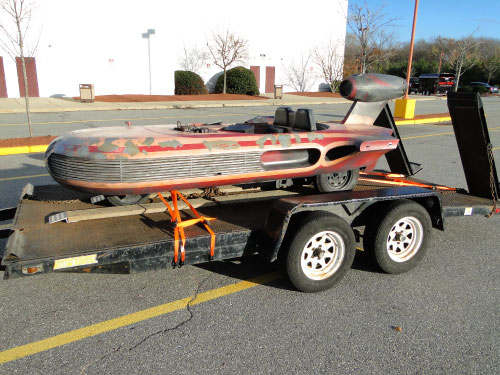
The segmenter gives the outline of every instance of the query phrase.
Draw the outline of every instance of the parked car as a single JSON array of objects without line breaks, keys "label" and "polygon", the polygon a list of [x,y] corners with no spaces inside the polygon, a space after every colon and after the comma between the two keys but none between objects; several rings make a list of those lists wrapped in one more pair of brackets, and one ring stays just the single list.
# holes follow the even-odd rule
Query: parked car
[{"label": "parked car", "polygon": [[480,87],[484,87],[484,90],[488,92],[486,93],[497,93],[499,92],[498,89],[492,86],[487,83],[481,82],[471,82],[467,85],[474,89],[474,91],[478,91]]}]

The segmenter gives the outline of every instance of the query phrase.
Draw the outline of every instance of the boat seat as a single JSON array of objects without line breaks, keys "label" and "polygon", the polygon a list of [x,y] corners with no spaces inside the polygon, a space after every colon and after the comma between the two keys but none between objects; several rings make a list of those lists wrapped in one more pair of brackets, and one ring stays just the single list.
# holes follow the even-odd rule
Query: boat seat
[{"label": "boat seat", "polygon": [[274,118],[273,125],[292,127],[294,122],[294,112],[291,107],[287,106],[281,106],[283,107],[278,107],[275,112],[275,116]]},{"label": "boat seat", "polygon": [[315,131],[317,130],[313,112],[312,109],[298,109],[295,113],[293,127],[294,130],[311,131]]}]

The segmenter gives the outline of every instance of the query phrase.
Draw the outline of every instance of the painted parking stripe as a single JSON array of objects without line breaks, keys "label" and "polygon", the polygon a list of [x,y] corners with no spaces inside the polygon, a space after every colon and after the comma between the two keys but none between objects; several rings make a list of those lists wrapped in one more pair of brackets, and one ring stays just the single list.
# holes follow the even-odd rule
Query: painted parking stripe
[{"label": "painted parking stripe", "polygon": [[20,176],[5,178],[0,178],[0,182],[7,181],[17,180],[21,179],[34,178],[44,177],[51,176],[48,174],[36,174],[38,175]]},{"label": "painted parking stripe", "polygon": [[271,282],[280,278],[280,273],[274,272],[226,286],[198,294],[196,298],[188,297],[133,313],[84,327],[24,345],[0,352],[0,364],[9,362],[38,353],[42,352],[91,337],[108,332],[176,311],[185,309],[188,305],[193,306],[246,290],[256,286]]},{"label": "painted parking stripe", "polygon": [[[154,120],[173,119],[190,118],[213,117],[218,117],[239,116],[253,114],[251,113],[228,113],[224,114],[208,114],[200,115],[178,116],[147,117],[143,118],[118,118],[102,119],[80,120],[61,121],[39,122],[33,122],[32,125],[42,125],[65,124],[74,124],[83,123],[102,122],[125,121],[133,121]],[[27,123],[9,123],[5,124],[0,124],[0,127],[13,126],[27,126]]]},{"label": "painted parking stripe", "polygon": [[[416,136],[406,137],[400,139],[405,140],[413,139],[430,137],[437,136],[448,135],[452,135],[455,133],[453,132],[446,132],[444,133],[438,133],[428,134]],[[493,127],[495,128],[490,128],[487,130],[491,131],[495,131],[500,130],[500,127]]]}]

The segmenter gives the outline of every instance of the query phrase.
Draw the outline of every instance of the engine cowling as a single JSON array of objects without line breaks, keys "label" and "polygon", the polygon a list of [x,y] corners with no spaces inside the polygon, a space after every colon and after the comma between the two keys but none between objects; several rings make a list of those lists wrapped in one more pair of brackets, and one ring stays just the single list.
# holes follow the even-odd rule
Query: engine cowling
[{"label": "engine cowling", "polygon": [[385,101],[401,97],[405,94],[406,88],[406,80],[400,77],[383,74],[375,74],[368,73],[364,74],[356,74],[349,77],[342,82],[340,86],[340,93],[344,98],[355,101],[368,102],[374,102]]}]

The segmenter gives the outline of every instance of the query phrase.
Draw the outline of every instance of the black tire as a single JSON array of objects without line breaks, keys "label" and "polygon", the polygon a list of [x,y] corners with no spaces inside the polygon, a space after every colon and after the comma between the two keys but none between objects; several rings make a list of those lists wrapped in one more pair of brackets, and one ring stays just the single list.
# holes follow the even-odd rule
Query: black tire
[{"label": "black tire", "polygon": [[353,262],[355,253],[355,239],[353,231],[347,222],[335,215],[323,212],[314,212],[301,219],[296,228],[299,228],[297,232],[292,234],[288,242],[288,249],[282,249],[286,252],[283,259],[286,272],[292,284],[299,290],[303,292],[319,292],[330,288],[340,281],[350,268]]},{"label": "black tire", "polygon": [[141,204],[146,202],[149,196],[149,194],[143,194],[145,195],[137,194],[131,194],[133,195],[117,196],[108,196],[106,197],[107,199],[112,205],[117,206],[121,206],[137,204]]},{"label": "black tire", "polygon": [[431,218],[425,208],[419,204],[409,200],[399,200],[391,203],[377,214],[366,226],[363,238],[364,250],[384,272],[391,274],[397,274],[409,271],[421,262],[427,252],[432,230]]},{"label": "black tire", "polygon": [[351,170],[339,172],[335,172],[327,174],[320,174],[315,177],[315,186],[318,191],[322,193],[327,193],[339,191],[346,191],[354,189],[357,183],[359,176],[359,170]]}]

